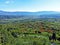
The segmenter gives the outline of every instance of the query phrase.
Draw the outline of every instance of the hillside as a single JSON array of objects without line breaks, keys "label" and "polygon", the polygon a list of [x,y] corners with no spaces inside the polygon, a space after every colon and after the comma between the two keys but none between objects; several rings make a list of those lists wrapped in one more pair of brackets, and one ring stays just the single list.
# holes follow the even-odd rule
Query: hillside
[{"label": "hillside", "polygon": [[23,18],[21,17],[27,18],[28,16],[28,20],[30,17],[31,19],[40,18],[60,18],[60,13],[58,12],[51,11],[47,11],[35,12],[12,12],[0,11],[0,19],[5,19],[18,18]]},{"label": "hillside", "polygon": [[60,45],[60,40],[57,39],[60,39],[60,13],[56,12],[49,11],[48,13],[48,11],[38,12],[10,12],[0,11],[0,45],[51,45],[51,41],[49,40],[49,36],[52,35],[53,32],[56,32],[56,39],[55,44]]}]

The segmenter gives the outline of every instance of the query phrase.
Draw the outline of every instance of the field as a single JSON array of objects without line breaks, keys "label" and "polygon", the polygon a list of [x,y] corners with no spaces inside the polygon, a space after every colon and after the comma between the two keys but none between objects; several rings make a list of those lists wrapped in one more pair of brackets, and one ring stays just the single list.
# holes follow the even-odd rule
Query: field
[{"label": "field", "polygon": [[[30,19],[26,20],[28,19],[24,20],[1,20],[0,23],[0,45],[51,45],[51,41],[49,39],[49,35],[52,35],[53,31],[57,32],[56,33],[57,38],[60,38],[60,19],[49,18],[45,19],[41,18],[43,19]],[[56,40],[55,43],[56,45],[60,45],[60,41]]]}]

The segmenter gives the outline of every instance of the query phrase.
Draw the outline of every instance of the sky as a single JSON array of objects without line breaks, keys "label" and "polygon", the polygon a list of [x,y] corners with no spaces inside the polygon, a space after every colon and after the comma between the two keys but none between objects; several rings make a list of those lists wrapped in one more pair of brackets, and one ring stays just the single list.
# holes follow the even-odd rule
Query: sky
[{"label": "sky", "polygon": [[32,12],[39,11],[59,11],[60,13],[60,0],[0,0],[0,10],[7,11],[28,11]]}]

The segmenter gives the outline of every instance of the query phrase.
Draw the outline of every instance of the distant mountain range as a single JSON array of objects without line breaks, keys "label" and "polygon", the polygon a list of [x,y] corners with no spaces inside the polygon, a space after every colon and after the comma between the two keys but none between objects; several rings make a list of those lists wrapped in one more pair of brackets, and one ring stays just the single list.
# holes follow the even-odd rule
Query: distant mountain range
[{"label": "distant mountain range", "polygon": [[45,11],[37,12],[10,12],[4,11],[0,11],[0,15],[41,15],[46,14],[44,15],[56,14],[60,14],[60,12],[49,11]]},{"label": "distant mountain range", "polygon": [[12,12],[0,11],[0,19],[5,19],[18,18],[23,18],[21,17],[28,18],[26,17],[31,18],[60,18],[60,12],[48,11],[35,12]]}]

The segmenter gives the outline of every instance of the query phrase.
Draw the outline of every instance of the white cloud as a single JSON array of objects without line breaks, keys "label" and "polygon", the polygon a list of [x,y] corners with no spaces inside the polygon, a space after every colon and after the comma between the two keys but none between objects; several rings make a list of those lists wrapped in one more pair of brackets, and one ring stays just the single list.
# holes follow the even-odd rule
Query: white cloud
[{"label": "white cloud", "polygon": [[8,4],[11,2],[9,1],[4,2],[7,4]]},{"label": "white cloud", "polygon": [[14,3],[14,0],[9,0],[5,1],[5,5],[6,4]]}]

